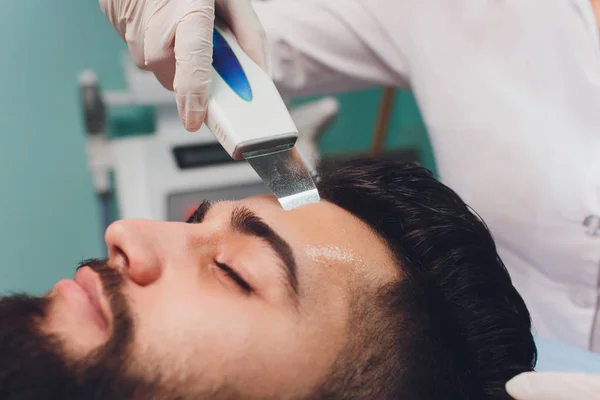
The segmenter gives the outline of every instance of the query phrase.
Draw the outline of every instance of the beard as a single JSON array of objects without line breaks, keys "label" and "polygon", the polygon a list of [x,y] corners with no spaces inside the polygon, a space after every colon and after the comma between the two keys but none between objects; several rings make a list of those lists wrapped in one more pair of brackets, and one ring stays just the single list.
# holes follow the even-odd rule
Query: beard
[{"label": "beard", "polygon": [[53,303],[49,297],[36,297],[23,294],[18,294],[0,299],[0,398],[5,400],[52,399],[128,399],[144,397],[151,398],[158,392],[153,380],[144,379],[131,373],[131,354],[134,335],[134,323],[125,297],[121,290],[123,278],[119,272],[107,266],[106,262],[98,260],[88,260],[83,263],[96,271],[101,279],[112,310],[113,318],[113,330],[107,342],[80,360],[70,360],[63,348],[62,340],[53,335],[44,333],[40,326]]},{"label": "beard", "polygon": [[[203,400],[252,400],[233,382],[207,390],[191,390],[189,377],[178,376],[178,381],[168,380],[161,371],[167,371],[165,363],[144,361],[145,371],[155,371],[151,377],[136,373],[136,366],[141,363],[132,356],[134,339],[134,319],[122,290],[124,277],[104,261],[94,259],[82,262],[81,266],[89,266],[99,275],[112,312],[112,331],[108,341],[81,359],[69,359],[64,348],[64,340],[42,331],[41,325],[52,307],[51,297],[36,297],[22,293],[0,298],[0,399],[5,400],[138,400],[188,399]],[[332,384],[346,380],[329,378],[309,395],[283,397],[290,400],[343,399],[355,397],[342,395],[342,391],[332,390]]]},{"label": "beard", "polygon": [[[79,267],[88,266],[100,276],[104,292],[109,301],[112,315],[112,331],[108,341],[83,358],[75,360],[69,358],[64,349],[64,340],[55,335],[44,333],[41,326],[53,304],[50,297],[36,297],[25,294],[18,294],[0,298],[0,400],[149,400],[169,400],[173,399],[220,400],[249,399],[236,388],[227,384],[207,390],[191,390],[189,376],[178,375],[176,379],[167,379],[163,371],[168,371],[168,364],[152,359],[151,355],[144,354],[145,361],[135,360],[132,354],[135,336],[134,319],[122,290],[124,278],[117,270],[108,266],[106,261],[93,259],[82,262]],[[144,371],[154,371],[150,377],[136,372],[137,368],[143,361]]]}]

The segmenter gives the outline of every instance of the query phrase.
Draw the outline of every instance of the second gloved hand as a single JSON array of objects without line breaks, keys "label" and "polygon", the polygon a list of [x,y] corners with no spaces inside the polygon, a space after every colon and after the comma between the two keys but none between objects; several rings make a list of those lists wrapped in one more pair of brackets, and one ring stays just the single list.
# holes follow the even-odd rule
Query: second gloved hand
[{"label": "second gloved hand", "polygon": [[519,375],[511,380],[507,384],[507,391],[515,400],[596,400],[600,399],[600,375],[592,375],[572,373],[558,373],[528,372]]},{"label": "second gloved hand", "polygon": [[208,95],[211,78],[212,54],[212,41],[215,13],[228,24],[242,48],[257,64],[266,69],[263,30],[248,0],[99,0],[101,8],[111,23],[126,42],[132,57],[138,67],[153,72],[162,85],[167,89],[175,91],[179,113],[185,128],[190,131],[197,131],[206,117]]}]

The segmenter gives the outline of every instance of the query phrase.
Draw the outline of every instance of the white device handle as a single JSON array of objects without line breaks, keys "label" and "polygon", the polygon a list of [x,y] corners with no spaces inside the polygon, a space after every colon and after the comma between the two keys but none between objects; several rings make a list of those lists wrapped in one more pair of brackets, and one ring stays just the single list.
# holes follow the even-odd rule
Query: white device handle
[{"label": "white device handle", "polygon": [[245,54],[228,28],[217,20],[213,37],[213,75],[210,90],[206,125],[233,159],[242,160],[245,152],[272,148],[293,147],[298,137],[297,129],[284,102],[270,77]]}]

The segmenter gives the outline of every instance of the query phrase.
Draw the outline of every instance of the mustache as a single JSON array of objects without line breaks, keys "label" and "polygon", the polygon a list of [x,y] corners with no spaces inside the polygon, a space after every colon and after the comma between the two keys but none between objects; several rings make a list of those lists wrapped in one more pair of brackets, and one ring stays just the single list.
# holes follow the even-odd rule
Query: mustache
[{"label": "mustache", "polygon": [[84,267],[88,267],[98,274],[101,282],[104,294],[108,300],[111,311],[113,315],[113,325],[117,328],[112,332],[113,336],[107,347],[115,349],[122,343],[130,341],[132,336],[134,322],[127,297],[122,290],[126,279],[122,273],[116,268],[110,266],[108,260],[104,259],[90,258],[80,262],[77,270]]},{"label": "mustache", "polygon": [[134,322],[132,313],[129,307],[129,302],[122,289],[125,281],[124,275],[116,268],[110,266],[108,260],[104,259],[90,258],[80,262],[77,270],[84,267],[88,267],[98,274],[102,283],[104,293],[108,300],[113,315],[112,324],[114,327],[111,338],[105,346],[103,350],[104,354],[116,354],[125,351],[122,347],[124,343],[128,343],[133,340]]},{"label": "mustache", "polygon": [[82,260],[76,268],[76,271],[84,267],[89,267],[99,275],[106,295],[110,298],[116,292],[120,291],[125,279],[122,273],[116,268],[110,266],[107,259],[91,258]]},{"label": "mustache", "polygon": [[77,270],[85,266],[88,266],[92,268],[92,269],[101,268],[108,266],[108,259],[90,258],[89,259],[85,259],[81,261],[76,269]]}]

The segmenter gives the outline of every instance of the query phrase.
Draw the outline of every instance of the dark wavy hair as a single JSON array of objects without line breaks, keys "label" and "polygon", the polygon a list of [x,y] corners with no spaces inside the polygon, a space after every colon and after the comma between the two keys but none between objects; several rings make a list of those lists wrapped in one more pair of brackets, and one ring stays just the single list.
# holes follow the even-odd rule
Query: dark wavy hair
[{"label": "dark wavy hair", "polygon": [[510,399],[504,388],[506,382],[519,373],[533,370],[536,363],[537,351],[531,332],[530,316],[522,298],[515,289],[504,265],[497,253],[494,241],[484,222],[466,205],[456,193],[435,179],[429,171],[416,165],[386,160],[362,159],[320,169],[318,184],[322,198],[343,208],[363,221],[384,240],[394,256],[401,278],[381,288],[375,293],[359,295],[355,307],[353,328],[345,351],[320,389],[318,397],[323,399],[498,400]]}]

